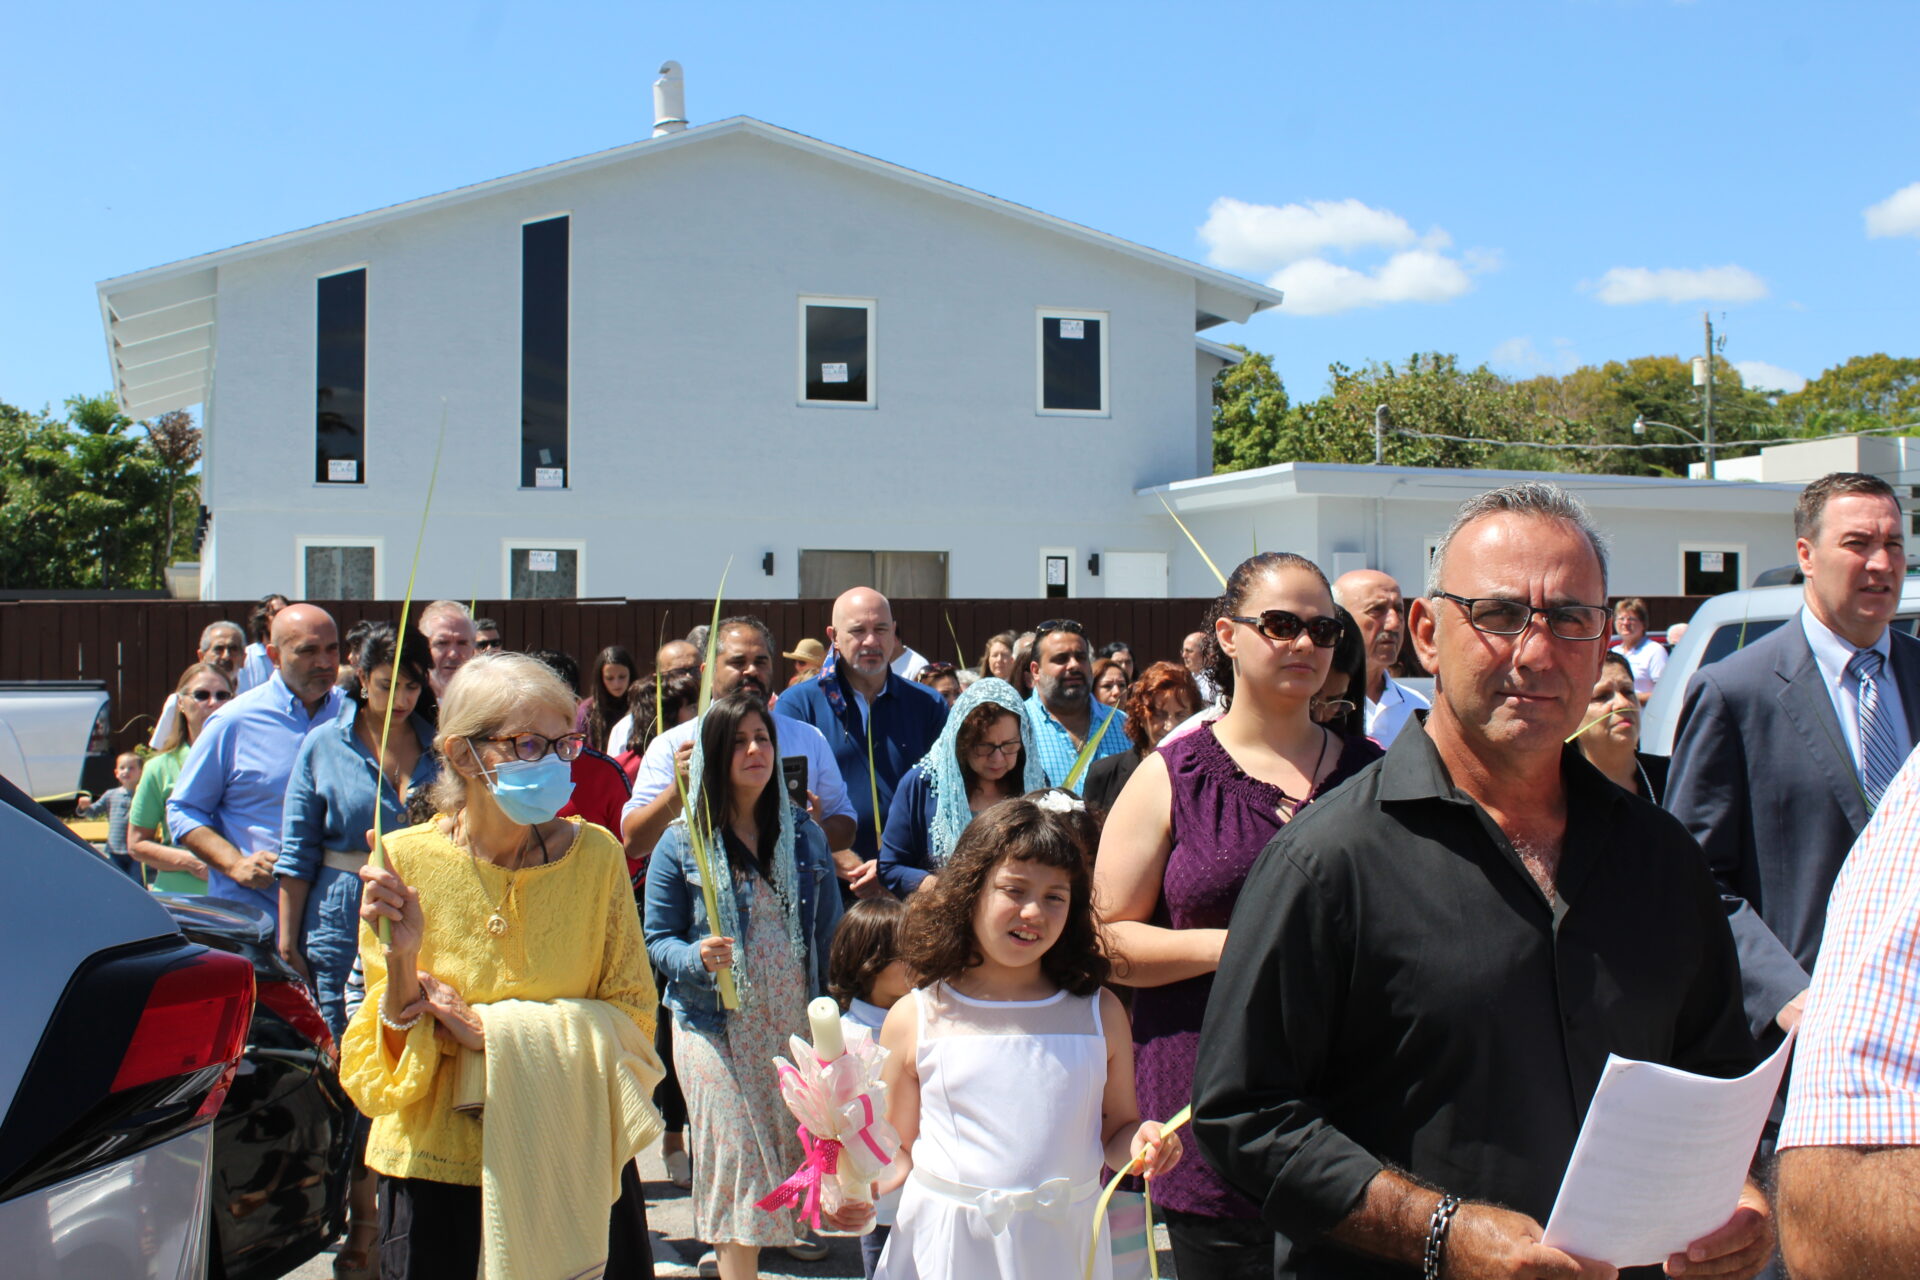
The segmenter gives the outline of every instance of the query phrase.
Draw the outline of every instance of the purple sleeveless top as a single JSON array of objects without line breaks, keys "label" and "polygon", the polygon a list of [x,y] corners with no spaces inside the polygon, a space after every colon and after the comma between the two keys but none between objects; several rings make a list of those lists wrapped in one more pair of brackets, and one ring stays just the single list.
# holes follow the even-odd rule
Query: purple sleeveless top
[{"label": "purple sleeveless top", "polygon": [[[1216,739],[1211,721],[1158,749],[1168,769],[1171,788],[1171,847],[1152,924],[1173,929],[1226,927],[1243,883],[1264,847],[1285,823],[1280,813],[1283,791],[1244,773]],[[1199,1032],[1214,978],[1208,974],[1161,986],[1134,990],[1132,1018],[1137,1093],[1143,1118],[1168,1118],[1190,1102]],[[1259,1208],[1227,1186],[1189,1141],[1189,1157],[1154,1182],[1154,1202],[1179,1211],[1224,1219],[1258,1219]],[[1345,739],[1336,766],[1308,800],[1326,793],[1384,753],[1370,738]]]}]

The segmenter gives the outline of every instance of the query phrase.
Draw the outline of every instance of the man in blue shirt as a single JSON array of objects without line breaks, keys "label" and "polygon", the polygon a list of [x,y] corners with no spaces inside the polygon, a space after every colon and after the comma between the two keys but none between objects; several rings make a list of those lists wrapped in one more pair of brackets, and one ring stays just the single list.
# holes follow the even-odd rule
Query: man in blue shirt
[{"label": "man in blue shirt", "polygon": [[336,719],[344,697],[335,686],[341,653],[335,620],[317,606],[302,604],[281,609],[273,619],[268,649],[277,671],[267,680],[213,713],[188,756],[167,806],[167,825],[177,840],[209,866],[207,897],[257,906],[276,917],[278,908],[273,870],[281,841],[282,807],[293,765],[306,735]]},{"label": "man in blue shirt", "polygon": [[809,723],[826,736],[856,812],[857,824],[852,849],[861,862],[847,882],[855,893],[866,896],[884,892],[876,876],[879,840],[898,780],[932,748],[944,725],[947,711],[944,699],[928,687],[907,681],[891,670],[896,630],[889,601],[875,590],[863,587],[850,590],[836,599],[827,636],[833,648],[818,676],[782,692],[775,714]]},{"label": "man in blue shirt", "polygon": [[[1080,752],[1091,736],[1097,735],[1099,741],[1089,763],[1132,749],[1124,731],[1125,713],[1101,703],[1090,695],[1091,655],[1083,628],[1074,620],[1058,619],[1042,623],[1036,630],[1031,668],[1034,690],[1025,703],[1026,715],[1034,731],[1039,761],[1051,786],[1064,786]],[[1085,783],[1084,775],[1073,782],[1076,790]]]}]

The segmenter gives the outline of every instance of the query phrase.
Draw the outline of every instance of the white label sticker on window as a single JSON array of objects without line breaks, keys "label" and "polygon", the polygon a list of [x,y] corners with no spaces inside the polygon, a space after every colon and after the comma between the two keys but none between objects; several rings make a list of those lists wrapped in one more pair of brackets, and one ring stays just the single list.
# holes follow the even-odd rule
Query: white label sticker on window
[{"label": "white label sticker on window", "polygon": [[1045,566],[1045,577],[1046,585],[1053,586],[1064,586],[1067,582],[1068,561],[1066,557],[1047,556]]},{"label": "white label sticker on window", "polygon": [[564,487],[564,468],[554,467],[537,467],[535,471],[535,487],[542,488],[555,488]]},{"label": "white label sticker on window", "polygon": [[1700,552],[1700,571],[1704,573],[1721,573],[1725,571],[1725,553],[1716,551]]},{"label": "white label sticker on window", "polygon": [[327,467],[327,477],[329,482],[340,482],[353,483],[358,481],[358,461],[351,459],[329,459]]},{"label": "white label sticker on window", "polygon": [[822,363],[821,367],[823,383],[847,383],[849,379],[848,375],[849,367],[847,363]]},{"label": "white label sticker on window", "polygon": [[557,572],[557,552],[553,550],[529,550],[528,555],[528,569],[532,572]]},{"label": "white label sticker on window", "polygon": [[1085,321],[1080,319],[1060,319],[1059,324],[1059,336],[1063,339],[1084,339],[1084,329]]}]

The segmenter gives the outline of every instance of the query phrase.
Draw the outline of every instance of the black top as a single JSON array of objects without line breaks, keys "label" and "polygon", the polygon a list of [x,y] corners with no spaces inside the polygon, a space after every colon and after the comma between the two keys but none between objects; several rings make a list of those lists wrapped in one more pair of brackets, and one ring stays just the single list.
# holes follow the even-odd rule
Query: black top
[{"label": "black top", "polygon": [[1700,850],[1673,817],[1610,783],[1569,746],[1562,757],[1569,812],[1554,901],[1550,904],[1492,818],[1452,783],[1428,735],[1412,724],[1382,759],[1306,810],[1267,846],[1241,892],[1207,1010],[1194,1086],[1195,1136],[1208,1159],[1261,1208],[1280,1239],[1275,1277],[1387,1277],[1407,1274],[1317,1239],[1356,1208],[1366,1184],[1388,1163],[1461,1198],[1496,1201],[1545,1221],[1609,1052],[1727,1078],[1752,1069],[1758,1054],[1744,1024],[1734,945]]},{"label": "black top", "polygon": [[1082,799],[1106,812],[1110,812],[1115,801],[1144,758],[1138,751],[1131,748],[1127,751],[1098,759],[1089,766],[1081,789]]}]

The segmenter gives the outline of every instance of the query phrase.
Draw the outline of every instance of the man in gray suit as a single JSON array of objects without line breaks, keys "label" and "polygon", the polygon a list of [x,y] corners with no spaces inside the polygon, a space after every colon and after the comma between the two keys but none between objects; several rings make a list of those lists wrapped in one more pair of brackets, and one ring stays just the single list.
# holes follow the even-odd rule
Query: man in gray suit
[{"label": "man in gray suit", "polygon": [[1667,806],[1698,839],[1722,888],[1740,959],[1745,1009],[1755,1036],[1797,1024],[1820,944],[1828,898],[1845,856],[1920,734],[1920,642],[1888,627],[1898,609],[1905,567],[1903,514],[1891,486],[1871,475],[1835,472],[1807,485],[1795,510],[1796,552],[1805,583],[1805,604],[1799,615],[1758,641],[1695,674],[1686,691],[1673,755]]}]

